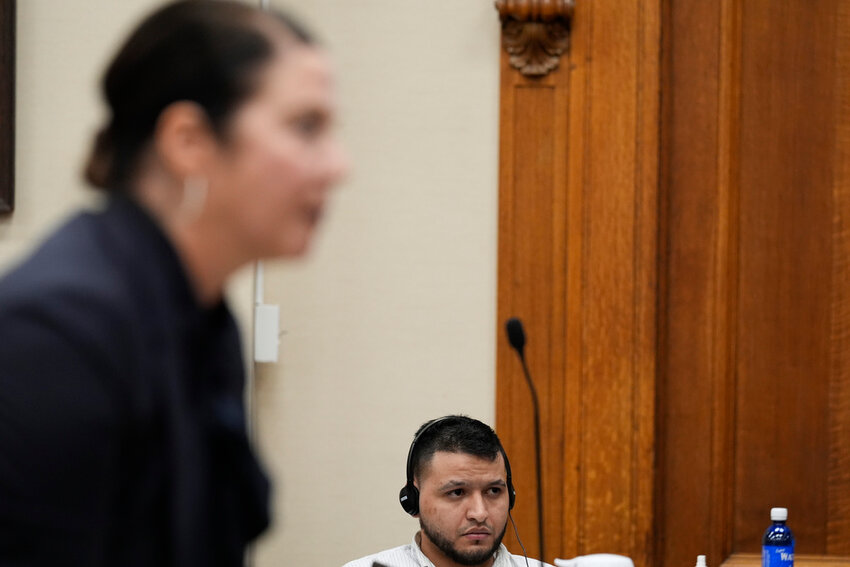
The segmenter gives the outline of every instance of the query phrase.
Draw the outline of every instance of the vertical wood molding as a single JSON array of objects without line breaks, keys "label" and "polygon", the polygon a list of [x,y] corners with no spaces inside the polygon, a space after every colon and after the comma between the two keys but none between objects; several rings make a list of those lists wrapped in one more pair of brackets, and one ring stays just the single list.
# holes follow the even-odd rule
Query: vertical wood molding
[{"label": "vertical wood molding", "polygon": [[760,541],[771,506],[787,506],[797,541],[796,554],[822,554],[826,552],[829,483],[831,350],[832,286],[847,282],[833,282],[835,118],[836,99],[846,94],[836,92],[837,7],[841,0],[789,0],[778,4],[769,0],[742,1],[741,44],[739,251],[736,347],[736,412],[733,552],[760,552]]},{"label": "vertical wood molding", "polygon": [[850,6],[845,2],[838,2],[836,16],[838,30],[835,53],[836,63],[835,146],[833,192],[832,286],[831,309],[831,369],[829,396],[829,448],[827,553],[831,555],[850,555],[850,293],[847,288],[850,283],[850,97],[847,93],[850,88]]},{"label": "vertical wood molding", "polygon": [[736,359],[739,228],[739,160],[741,65],[741,0],[722,0],[720,4],[720,27],[718,91],[717,172],[717,203],[713,309],[712,349],[710,374],[713,386],[712,396],[710,509],[708,521],[710,536],[710,553],[716,558],[724,560],[732,553],[733,535],[735,464],[735,425]]},{"label": "vertical wood molding", "polygon": [[657,429],[656,406],[658,365],[659,239],[659,212],[661,65],[661,1],[639,1],[636,17],[636,64],[637,70],[635,100],[638,109],[633,140],[636,146],[635,207],[635,232],[634,259],[636,264],[634,304],[635,312],[634,345],[635,353],[632,446],[632,527],[630,546],[637,565],[653,566],[656,562],[656,553],[652,545],[655,528],[655,486]]},{"label": "vertical wood molding", "polygon": [[694,4],[686,1],[668,3],[665,13],[665,105],[662,126],[663,185],[661,295],[662,332],[661,336],[659,450],[657,566],[672,566],[691,562],[696,554],[706,554],[711,564],[722,564],[732,553],[734,487],[735,479],[736,360],[739,229],[738,231],[741,41],[741,0]]},{"label": "vertical wood molding", "polygon": [[[547,553],[546,560],[602,551],[629,554],[639,567],[648,567],[652,562],[656,341],[658,181],[658,149],[660,2],[633,1],[627,6],[613,0],[582,3],[576,9],[568,60],[544,77],[530,78],[512,68],[508,52],[502,55],[500,139],[499,322],[516,315],[524,320],[529,336],[526,354],[542,402],[543,458]],[[506,345],[501,328],[497,351],[497,428],[510,453],[518,497],[515,515],[527,550],[534,555],[537,548],[533,441],[529,398],[518,363]]]}]

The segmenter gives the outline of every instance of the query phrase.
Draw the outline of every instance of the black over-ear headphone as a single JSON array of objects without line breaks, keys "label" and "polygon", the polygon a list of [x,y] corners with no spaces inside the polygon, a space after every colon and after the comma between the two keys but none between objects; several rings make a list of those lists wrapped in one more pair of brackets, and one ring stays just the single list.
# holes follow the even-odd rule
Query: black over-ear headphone
[{"label": "black over-ear headphone", "polygon": [[[414,467],[413,458],[415,446],[419,440],[430,428],[443,421],[449,419],[456,419],[456,416],[448,416],[436,419],[423,428],[414,439],[410,446],[407,461],[407,479],[399,494],[399,500],[402,507],[409,515],[416,516],[419,512],[419,492],[417,488],[414,484]],[[507,455],[499,442],[499,450],[503,458],[506,470],[506,483],[509,496],[509,510],[513,509],[516,499],[516,495],[512,480],[510,464]]]}]

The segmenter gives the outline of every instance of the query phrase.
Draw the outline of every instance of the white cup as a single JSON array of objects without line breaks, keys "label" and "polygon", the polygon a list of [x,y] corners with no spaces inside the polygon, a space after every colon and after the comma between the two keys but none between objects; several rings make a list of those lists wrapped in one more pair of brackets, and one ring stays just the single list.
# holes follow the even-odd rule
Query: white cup
[{"label": "white cup", "polygon": [[632,560],[627,556],[612,554],[600,553],[576,557],[571,559],[555,559],[555,567],[634,567]]}]

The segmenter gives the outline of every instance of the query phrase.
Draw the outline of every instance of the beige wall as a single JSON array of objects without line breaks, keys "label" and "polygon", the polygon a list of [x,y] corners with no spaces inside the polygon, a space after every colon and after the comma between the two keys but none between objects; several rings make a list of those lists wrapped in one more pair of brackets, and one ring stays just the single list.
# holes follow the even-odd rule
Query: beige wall
[{"label": "beige wall", "polygon": [[[490,0],[295,0],[271,3],[291,7],[322,37],[338,65],[343,138],[354,160],[354,174],[339,190],[314,253],[305,262],[266,265],[266,300],[281,304],[283,337],[280,363],[259,367],[256,386],[257,432],[263,455],[276,480],[276,525],[256,550],[255,565],[266,567],[290,565],[325,567],[408,541],[417,525],[397,504],[397,493],[404,481],[404,462],[411,435],[422,421],[449,412],[463,412],[492,422],[494,415],[494,374],[497,184],[498,22]],[[139,15],[160,2],[152,0],[19,0],[17,209],[13,217],[0,221],[0,268],[8,265],[68,212],[90,198],[77,178],[90,136],[101,120],[96,81],[109,54]],[[234,295],[247,330],[250,323],[250,273],[239,277]]]},{"label": "beige wall", "polygon": [[51,227],[75,208],[92,197],[80,180],[79,172],[88,148],[88,140],[100,121],[100,103],[97,92],[98,77],[107,57],[130,26],[145,10],[157,3],[152,0],[124,0],[120,3],[107,0],[18,0],[16,106],[16,209],[13,215],[0,218],[0,268],[6,267],[32,246]]},{"label": "beige wall", "polygon": [[280,363],[258,373],[259,434],[265,456],[276,475],[278,525],[259,547],[256,564],[265,567],[278,565],[331,566],[365,554],[408,542],[419,524],[400,508],[396,498],[403,483],[406,454],[414,431],[424,420],[450,412],[464,412],[492,422],[494,415],[498,120],[498,18],[490,0],[286,0],[272,0],[274,6],[288,6],[314,28],[331,50],[338,67],[343,136],[356,164],[351,179],[339,191],[325,229],[312,257],[302,264],[268,267],[267,298],[281,304],[283,336]]}]

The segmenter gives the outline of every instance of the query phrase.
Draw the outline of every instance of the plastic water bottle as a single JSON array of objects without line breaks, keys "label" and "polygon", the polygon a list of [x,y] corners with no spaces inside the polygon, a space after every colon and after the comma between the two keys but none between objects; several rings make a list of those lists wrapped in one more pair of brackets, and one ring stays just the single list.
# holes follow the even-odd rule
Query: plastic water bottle
[{"label": "plastic water bottle", "polygon": [[706,555],[698,555],[695,567],[707,567],[706,559]]},{"label": "plastic water bottle", "polygon": [[772,508],[770,514],[772,524],[765,532],[762,543],[762,567],[793,567],[794,559],[794,540],[792,532],[786,524],[788,514],[786,508]]}]

